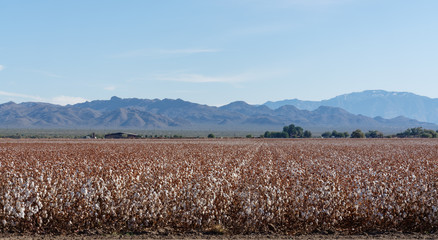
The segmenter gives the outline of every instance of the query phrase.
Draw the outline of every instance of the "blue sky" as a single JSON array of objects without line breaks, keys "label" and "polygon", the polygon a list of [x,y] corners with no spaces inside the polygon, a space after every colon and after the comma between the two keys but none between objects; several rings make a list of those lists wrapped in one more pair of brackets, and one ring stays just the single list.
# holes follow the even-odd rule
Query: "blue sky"
[{"label": "blue sky", "polygon": [[144,98],[179,98],[194,102],[217,106],[239,100],[258,105],[269,100],[279,100],[296,98],[304,100],[322,100],[346,93],[372,89],[410,92],[438,99],[438,1],[432,0],[220,0],[135,0],[117,1],[112,0],[38,1],[0,0],[0,103],[9,102],[40,101],[63,104],[99,99],[108,99],[112,96]]}]

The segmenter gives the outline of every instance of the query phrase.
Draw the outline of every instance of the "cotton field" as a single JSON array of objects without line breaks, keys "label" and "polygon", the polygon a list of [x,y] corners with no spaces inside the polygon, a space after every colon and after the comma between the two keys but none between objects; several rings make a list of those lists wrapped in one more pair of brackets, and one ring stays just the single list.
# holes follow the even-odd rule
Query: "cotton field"
[{"label": "cotton field", "polygon": [[174,232],[207,231],[213,230],[230,233],[268,233],[297,234],[315,232],[333,232],[356,233],[374,231],[399,231],[432,232],[438,229],[438,140],[406,139],[355,140],[315,139],[302,140],[246,139],[223,140],[0,140],[0,232],[63,233],[94,231],[114,233],[156,231],[165,228]]}]

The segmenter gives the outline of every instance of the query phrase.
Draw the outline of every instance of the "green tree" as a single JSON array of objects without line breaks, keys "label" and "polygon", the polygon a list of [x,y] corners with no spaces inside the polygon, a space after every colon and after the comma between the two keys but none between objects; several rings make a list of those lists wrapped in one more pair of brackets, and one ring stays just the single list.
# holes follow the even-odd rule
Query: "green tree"
[{"label": "green tree", "polygon": [[272,132],[266,131],[264,135],[265,138],[288,138],[288,136],[287,132]]},{"label": "green tree", "polygon": [[271,137],[274,138],[287,138],[289,137],[288,133],[283,131],[284,132],[271,132]]},{"label": "green tree", "polygon": [[427,129],[423,129],[422,127],[418,127],[416,128],[410,128],[401,133],[397,133],[396,136],[402,138],[436,138],[438,137],[438,133],[435,131]]},{"label": "green tree", "polygon": [[335,130],[333,130],[331,134],[332,137],[337,138],[344,138],[344,133],[340,132],[338,132]]},{"label": "green tree", "polygon": [[301,127],[297,126],[296,129],[296,137],[299,138],[303,138],[304,136],[304,129]]},{"label": "green tree", "polygon": [[328,131],[327,131],[323,133],[322,132],[321,137],[326,138],[330,138],[332,133]]},{"label": "green tree", "polygon": [[365,134],[366,138],[382,138],[384,137],[383,133],[382,133],[379,131],[375,130],[371,131],[371,130],[369,131]]},{"label": "green tree", "polygon": [[296,126],[294,124],[290,124],[292,125],[282,127],[284,128],[282,132],[272,132],[266,131],[263,136],[263,137],[268,138],[296,138],[311,137],[311,132],[307,130],[305,132],[304,129],[302,127]]},{"label": "green tree", "polygon": [[291,124],[291,125],[283,127],[283,132],[286,132],[290,138],[302,138],[304,135],[304,131],[302,127],[296,126],[293,124]]},{"label": "green tree", "polygon": [[432,130],[426,129],[425,128],[424,133],[430,135],[430,138],[437,138],[438,136],[437,132]]},{"label": "green tree", "polygon": [[305,130],[303,134],[303,137],[306,138],[311,138],[312,136],[312,135],[311,131],[307,130]]},{"label": "green tree", "polygon": [[358,129],[354,131],[353,131],[351,135],[351,138],[365,138],[365,134],[359,129]]},{"label": "green tree", "polygon": [[207,137],[210,138],[215,138],[215,135],[212,133],[210,133],[210,135],[209,133]]},{"label": "green tree", "polygon": [[420,137],[423,138],[433,138],[433,135],[428,132],[424,132],[420,134]]}]

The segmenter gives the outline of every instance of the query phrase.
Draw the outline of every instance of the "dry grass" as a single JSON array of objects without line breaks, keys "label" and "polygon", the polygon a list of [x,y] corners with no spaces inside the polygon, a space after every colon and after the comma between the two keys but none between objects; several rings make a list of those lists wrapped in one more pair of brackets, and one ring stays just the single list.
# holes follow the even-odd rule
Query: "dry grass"
[{"label": "dry grass", "polygon": [[243,140],[137,140],[115,141],[77,140],[0,140],[0,232],[69,233],[97,230],[104,233],[123,232],[140,232],[164,229],[175,232],[204,231],[218,234],[229,233],[238,234],[275,232],[285,234],[320,232],[343,232],[347,233],[393,231],[431,232],[438,229],[438,142],[434,140]]}]

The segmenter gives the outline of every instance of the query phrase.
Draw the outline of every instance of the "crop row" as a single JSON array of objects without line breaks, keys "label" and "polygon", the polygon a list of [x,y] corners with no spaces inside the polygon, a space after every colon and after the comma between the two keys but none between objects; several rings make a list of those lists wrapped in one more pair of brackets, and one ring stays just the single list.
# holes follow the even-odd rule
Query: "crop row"
[{"label": "crop row", "polygon": [[164,228],[179,232],[216,230],[221,232],[238,233],[256,233],[275,232],[287,234],[307,233],[316,231],[341,232],[392,231],[437,231],[438,221],[438,142],[433,140],[354,140],[312,139],[306,140],[243,139],[239,140],[118,140],[0,140],[0,231],[51,233],[67,233],[98,230],[104,232],[144,232]]}]

